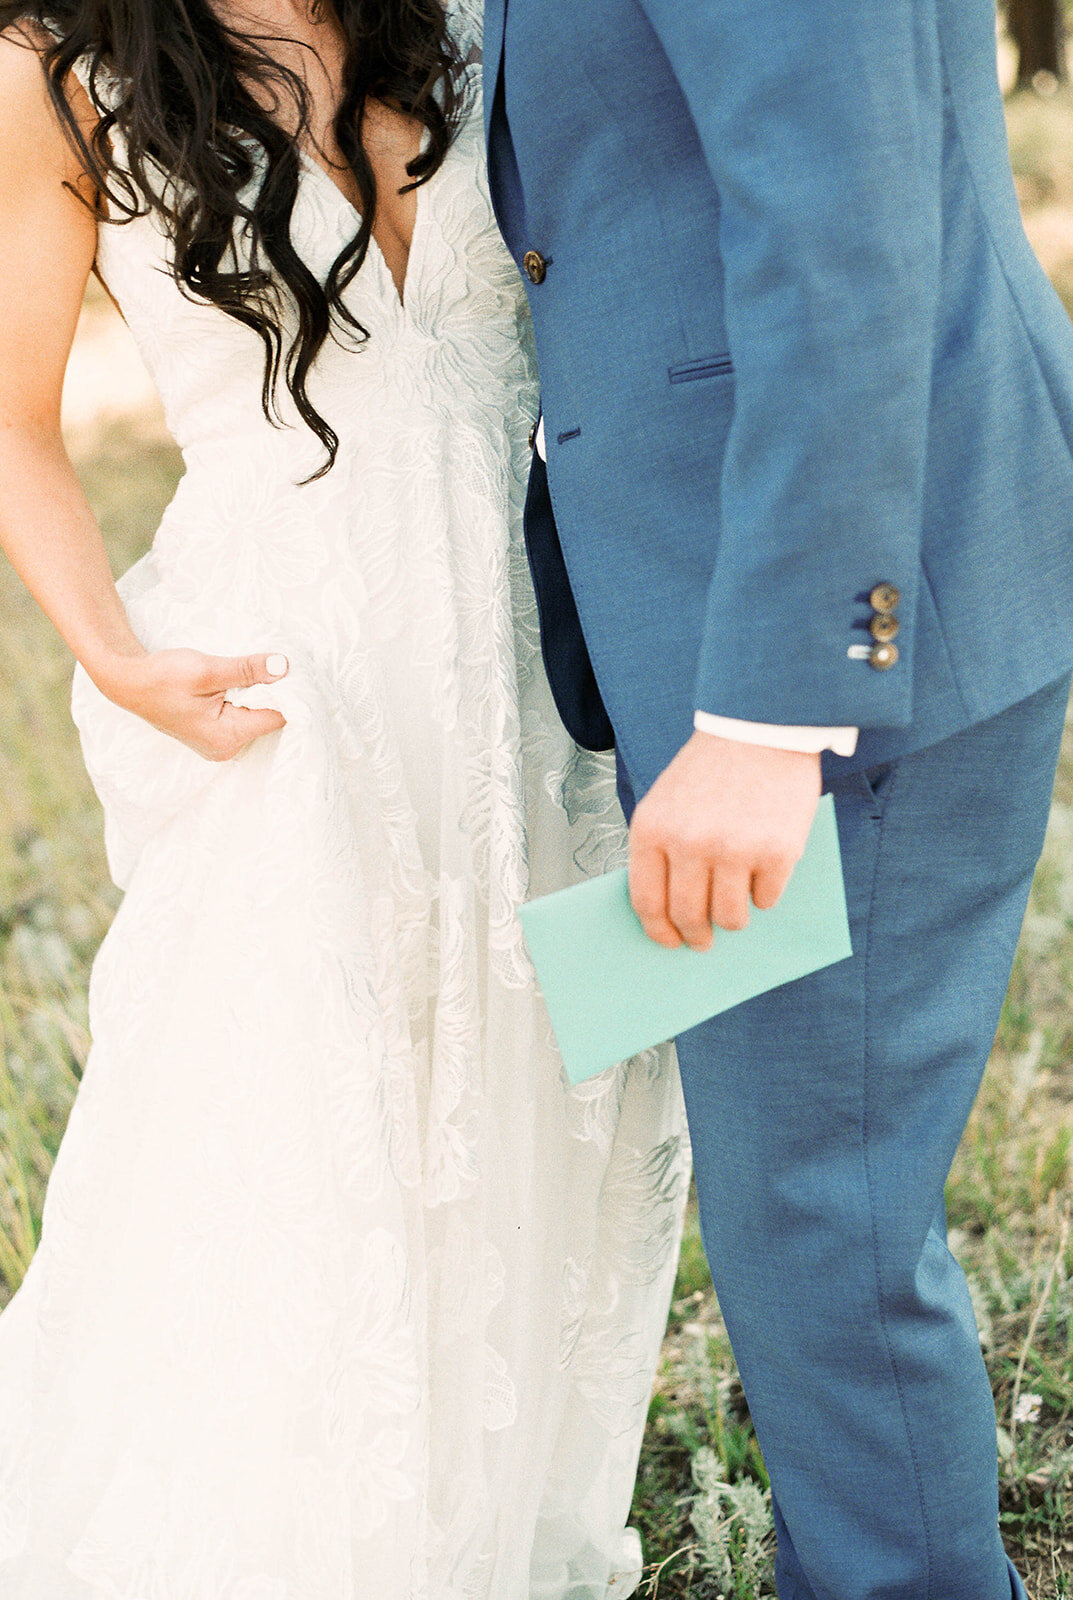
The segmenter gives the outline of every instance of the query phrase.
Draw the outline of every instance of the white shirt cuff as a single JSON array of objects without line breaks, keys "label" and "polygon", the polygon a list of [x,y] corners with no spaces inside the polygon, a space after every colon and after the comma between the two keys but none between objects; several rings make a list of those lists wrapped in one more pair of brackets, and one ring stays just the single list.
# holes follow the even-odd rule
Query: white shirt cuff
[{"label": "white shirt cuff", "polygon": [[776,725],[738,720],[698,710],[693,721],[697,730],[740,742],[803,753],[819,753],[828,749],[843,757],[850,757],[855,753],[860,729],[853,727],[824,727]]},{"label": "white shirt cuff", "polygon": [[541,413],[537,426],[534,438],[534,448],[541,461],[546,462],[547,458],[544,417]]}]

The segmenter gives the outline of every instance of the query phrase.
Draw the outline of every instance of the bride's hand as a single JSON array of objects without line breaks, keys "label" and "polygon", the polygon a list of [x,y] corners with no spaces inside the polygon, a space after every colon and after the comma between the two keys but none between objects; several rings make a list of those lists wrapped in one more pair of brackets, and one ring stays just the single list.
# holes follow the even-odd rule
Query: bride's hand
[{"label": "bride's hand", "polygon": [[285,726],[285,718],[276,710],[242,708],[226,701],[226,692],[279,681],[289,669],[286,657],[276,654],[224,658],[207,655],[186,648],[143,653],[111,664],[107,673],[97,676],[98,686],[110,699],[185,744],[206,760],[221,762],[231,760],[254,741]]}]

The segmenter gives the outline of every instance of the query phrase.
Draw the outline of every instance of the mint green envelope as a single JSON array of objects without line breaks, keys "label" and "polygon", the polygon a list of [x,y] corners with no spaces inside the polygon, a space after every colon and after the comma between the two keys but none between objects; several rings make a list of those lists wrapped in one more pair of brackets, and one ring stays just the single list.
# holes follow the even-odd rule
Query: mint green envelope
[{"label": "mint green envelope", "polygon": [[711,950],[667,949],[647,939],[629,902],[626,870],[612,872],[531,902],[520,910],[525,934],[570,1082],[576,1084],[644,1049],[661,1042],[748,999],[849,957],[852,953],[833,799],[822,798],[805,852],[778,906],[766,912],[753,909],[748,929],[731,934],[718,930]]}]

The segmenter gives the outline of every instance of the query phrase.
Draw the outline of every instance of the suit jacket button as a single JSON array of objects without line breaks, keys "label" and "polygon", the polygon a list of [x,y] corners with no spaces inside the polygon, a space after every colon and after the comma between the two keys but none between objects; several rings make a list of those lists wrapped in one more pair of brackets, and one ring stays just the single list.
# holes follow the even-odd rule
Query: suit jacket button
[{"label": "suit jacket button", "polygon": [[881,612],[874,616],[869,625],[870,634],[879,644],[888,643],[896,638],[900,630],[900,625],[896,617],[889,613]]},{"label": "suit jacket button", "polygon": [[895,586],[889,583],[882,583],[873,588],[868,600],[876,612],[892,613],[898,605],[901,597],[900,592]]},{"label": "suit jacket button", "polygon": [[899,652],[897,646],[892,643],[879,643],[871,651],[869,657],[869,664],[876,670],[883,671],[888,670],[896,664],[899,658]]},{"label": "suit jacket button", "polygon": [[523,269],[532,284],[537,285],[544,283],[547,272],[547,261],[541,253],[532,249],[527,251],[523,259]]},{"label": "suit jacket button", "polygon": [[537,424],[534,424],[531,428],[528,435],[528,448],[532,451],[535,447],[537,432]]}]

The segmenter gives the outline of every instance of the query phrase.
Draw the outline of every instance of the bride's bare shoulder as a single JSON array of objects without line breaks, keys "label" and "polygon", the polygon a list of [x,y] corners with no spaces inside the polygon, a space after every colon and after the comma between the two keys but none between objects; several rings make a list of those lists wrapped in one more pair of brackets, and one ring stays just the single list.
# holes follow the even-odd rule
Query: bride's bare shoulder
[{"label": "bride's bare shoulder", "polygon": [[[66,182],[80,169],[51,97],[42,56],[50,38],[25,20],[0,31],[0,166],[17,165],[25,175],[46,171],[61,171]],[[92,118],[87,95],[75,79],[64,89],[79,121]]]},{"label": "bride's bare shoulder", "polygon": [[56,40],[29,17],[11,24],[0,32],[0,84],[6,96],[9,92],[25,96],[28,104],[34,93],[45,88],[43,57],[46,48]]},{"label": "bride's bare shoulder", "polygon": [[43,61],[47,38],[27,22],[18,22],[0,33],[0,138],[6,142],[11,133],[18,133],[24,152],[28,153],[33,140],[50,131],[57,121],[49,94]]},{"label": "bride's bare shoulder", "polygon": [[0,83],[6,91],[24,92],[33,84],[42,81],[42,53],[47,41],[46,36],[26,20],[12,24],[0,32]]}]

